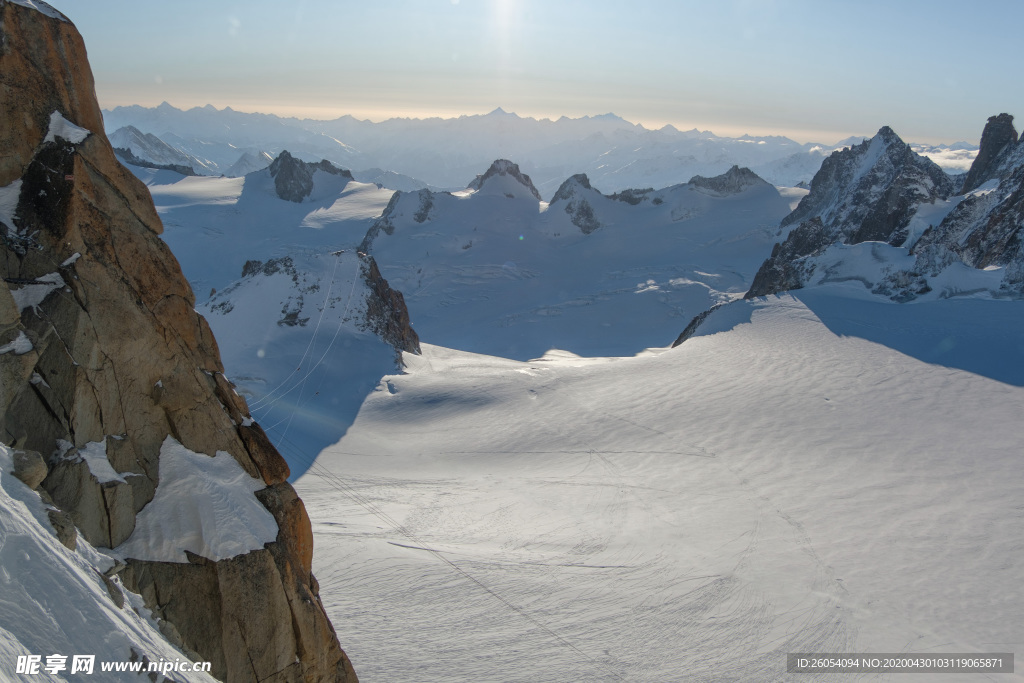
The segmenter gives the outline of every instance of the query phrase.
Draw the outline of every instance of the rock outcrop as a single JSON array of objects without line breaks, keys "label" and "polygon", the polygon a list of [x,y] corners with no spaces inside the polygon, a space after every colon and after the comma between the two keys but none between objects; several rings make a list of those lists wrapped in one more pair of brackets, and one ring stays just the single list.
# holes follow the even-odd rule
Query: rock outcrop
[{"label": "rock outcrop", "polygon": [[541,201],[541,196],[528,175],[522,173],[517,164],[505,159],[499,159],[494,161],[485,173],[478,176],[468,184],[467,188],[479,191],[483,189],[486,183],[494,177],[509,177],[528,191],[537,201]]},{"label": "rock outcrop", "polygon": [[366,324],[368,329],[395,348],[397,352],[405,351],[420,354],[419,336],[412,328],[408,311],[402,293],[391,288],[386,280],[381,274],[373,256],[362,256],[362,276],[370,291],[366,307]]},{"label": "rock outcrop", "polygon": [[974,268],[998,267],[1003,269],[1002,289],[1007,293],[1024,294],[1024,141],[1017,140],[1017,133],[1012,127],[1012,115],[1003,114],[990,118],[982,137],[981,150],[986,150],[986,137],[1007,140],[996,155],[987,161],[980,161],[981,153],[970,171],[980,170],[975,179],[981,184],[991,183],[991,190],[974,187],[941,222],[924,233],[914,247],[918,268],[923,271],[933,271],[950,261],[958,260]]},{"label": "rock outcrop", "polygon": [[214,676],[229,681],[356,681],[320,602],[310,567],[311,529],[301,502],[286,481],[287,465],[248,415],[248,408],[224,377],[217,346],[206,322],[194,310],[195,299],[173,256],[159,237],[162,227],[146,188],[118,163],[106,138],[82,39],[72,24],[39,1],[34,7],[0,1],[0,165],[0,321],[0,438],[6,445],[47,455],[47,474],[40,485],[93,545],[111,547],[135,534],[136,519],[162,485],[161,446],[169,437],[198,453],[226,452],[263,488],[257,495],[276,522],[280,533],[265,548],[216,562],[193,554],[189,563],[127,560],[124,585],[139,592],[187,654],[214,662]]},{"label": "rock outcrop", "polygon": [[282,199],[298,203],[302,201],[312,193],[314,186],[314,175],[317,170],[333,175],[339,176],[351,181],[353,177],[349,171],[335,166],[330,162],[325,160],[315,163],[304,162],[292,156],[288,151],[284,149],[269,166],[270,173],[273,178],[277,195]]},{"label": "rock outcrop", "polygon": [[602,226],[596,215],[591,200],[595,196],[602,196],[597,190],[593,189],[586,174],[577,174],[564,181],[552,198],[550,206],[554,207],[564,203],[563,211],[569,216],[572,223],[585,234],[590,234]]},{"label": "rock outcrop", "polygon": [[967,174],[960,189],[961,194],[965,194],[975,189],[994,176],[997,169],[999,157],[1009,148],[1013,148],[1018,141],[1018,135],[1013,125],[1013,115],[1002,113],[998,115],[990,117],[983,131],[978,153]]},{"label": "rock outcrop", "polygon": [[688,184],[715,196],[728,196],[738,194],[749,188],[769,184],[750,169],[734,165],[724,174],[708,178],[698,175],[691,178]]}]

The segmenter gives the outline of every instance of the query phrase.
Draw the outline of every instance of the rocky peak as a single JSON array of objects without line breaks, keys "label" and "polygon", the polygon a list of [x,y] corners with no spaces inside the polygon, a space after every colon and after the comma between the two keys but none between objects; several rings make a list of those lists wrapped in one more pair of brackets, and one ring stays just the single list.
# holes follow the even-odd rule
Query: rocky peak
[{"label": "rocky peak", "polygon": [[708,178],[698,175],[690,179],[689,184],[695,187],[719,196],[725,196],[737,194],[751,187],[765,186],[769,184],[748,168],[734,165],[725,173],[714,177]]},{"label": "rocky peak", "polygon": [[[988,290],[995,296],[1020,296],[1024,291],[1024,160],[1009,114],[990,118],[982,139],[987,159],[979,159],[972,168],[973,182],[963,184],[965,188],[981,183],[955,201],[939,204],[951,194],[952,180],[938,175],[930,165],[912,153],[886,128],[874,139],[828,158],[797,210],[783,221],[783,226],[797,224],[782,243],[777,244],[755,277],[747,298],[803,287],[806,283],[855,278],[874,292],[902,303],[942,287],[940,297],[961,292],[958,277],[964,266],[980,269],[994,268],[992,273],[970,275],[970,286]],[[887,241],[891,248],[870,244],[871,268],[854,272],[851,263],[868,251],[853,244]],[[938,217],[933,224],[922,223],[920,209],[925,217]],[[910,221],[917,215],[919,224],[911,230]],[[907,253],[915,258],[907,266]]]},{"label": "rocky peak", "polygon": [[316,163],[305,162],[292,156],[287,150],[283,150],[273,162],[268,167],[271,175],[274,179],[276,193],[280,198],[297,203],[301,202],[312,193],[314,185],[314,173],[318,170],[350,180],[354,179],[349,171],[335,166],[326,159]]},{"label": "rocky peak", "polygon": [[890,127],[884,125],[874,137],[857,145],[834,152],[824,162],[812,180],[810,193],[802,199],[797,208],[781,222],[781,227],[796,226],[761,267],[746,297],[760,296],[793,288],[800,283],[794,269],[794,261],[818,253],[833,243],[855,244],[867,241],[881,241],[898,246],[907,241],[909,224],[920,205],[949,197],[953,191],[953,181],[933,162],[914,153]]},{"label": "rocky peak", "polygon": [[494,161],[487,171],[483,175],[479,175],[467,185],[468,189],[480,191],[489,180],[496,177],[509,177],[528,190],[537,201],[541,201],[541,196],[533,184],[529,176],[522,173],[517,164],[505,159],[499,159]]},{"label": "rocky peak", "polygon": [[[435,194],[428,189],[424,188],[414,192],[395,191],[381,215],[369,228],[358,248],[361,253],[369,253],[375,240],[381,231],[388,235],[394,234],[396,221],[405,215],[411,214],[413,220],[417,223],[423,223],[431,219],[431,212],[434,207]],[[443,195],[449,193],[439,193]]]},{"label": "rocky peak", "polygon": [[782,221],[783,226],[793,225],[816,216],[828,227],[836,230],[850,243],[872,240],[892,241],[908,218],[906,211],[910,204],[947,197],[953,192],[952,181],[934,162],[913,152],[890,127],[884,125],[874,137],[854,146],[834,152],[825,160],[811,182],[811,192],[803,198],[797,208]]},{"label": "rocky peak", "polygon": [[941,221],[923,234],[913,249],[920,271],[935,271],[950,260],[958,260],[974,268],[998,267],[1004,269],[1000,293],[1020,296],[1024,291],[1024,157],[1009,113],[990,118],[983,133],[981,149],[961,193],[966,196]]},{"label": "rocky peak", "polygon": [[576,193],[577,188],[588,190],[592,189],[588,176],[584,173],[580,173],[572,176],[562,183],[552,198],[549,204],[554,204],[560,201],[565,201],[571,199]]},{"label": "rocky peak", "polygon": [[1017,143],[1018,135],[1013,125],[1013,115],[1002,113],[998,115],[990,117],[983,131],[978,154],[964,180],[961,192],[965,194],[975,189],[989,179],[995,170],[996,160],[1007,147],[1011,147]]},{"label": "rocky peak", "polygon": [[[206,520],[197,538],[163,539],[189,551],[186,562],[160,557],[160,550],[126,553],[121,583],[140,595],[167,637],[190,656],[213,662],[213,674],[222,680],[355,681],[355,676],[320,603],[317,584],[310,571],[311,527],[301,502],[287,481],[288,467],[224,376],[217,345],[205,320],[194,311],[195,298],[176,261],[158,235],[163,229],[146,187],[118,163],[105,134],[83,42],[74,26],[36,0],[32,3],[0,2],[0,103],[6,124],[0,127],[0,277],[0,440],[6,446],[47,455],[41,491],[59,512],[64,534],[70,521],[92,546],[131,548],[163,547],[153,527],[140,522],[157,499],[174,499],[175,475],[166,458],[188,451],[199,462],[226,463],[244,484],[211,484],[211,496],[241,496],[271,519],[263,528],[277,531],[229,557],[203,557],[217,520]],[[148,642],[140,636],[134,645],[146,652]]]},{"label": "rocky peak", "polygon": [[600,228],[601,224],[595,213],[592,200],[604,196],[598,191],[593,189],[586,174],[581,173],[572,176],[561,184],[550,202],[552,207],[560,203],[565,202],[564,210],[573,224],[585,234],[589,234]]}]

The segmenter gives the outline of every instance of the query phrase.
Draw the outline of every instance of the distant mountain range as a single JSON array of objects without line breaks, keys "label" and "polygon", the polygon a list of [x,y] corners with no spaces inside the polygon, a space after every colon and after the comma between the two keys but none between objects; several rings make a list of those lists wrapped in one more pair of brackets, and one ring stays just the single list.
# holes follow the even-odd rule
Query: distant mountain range
[{"label": "distant mountain range", "polygon": [[[669,125],[653,131],[611,114],[552,120],[522,117],[499,108],[485,115],[421,119],[396,118],[377,123],[346,116],[330,121],[289,118],[203,106],[183,111],[165,103],[151,109],[138,106],[120,107],[104,112],[105,125],[113,139],[129,138],[121,131],[128,127],[135,128],[129,149],[140,158],[162,164],[168,150],[150,151],[155,139],[191,159],[195,173],[205,175],[240,175],[243,169],[258,170],[250,163],[239,164],[244,156],[258,158],[264,153],[274,156],[284,150],[305,161],[328,160],[351,171],[358,181],[377,182],[390,189],[461,189],[495,158],[512,158],[531,178],[543,198],[550,198],[565,178],[582,171],[600,191],[610,193],[633,188],[658,188],[686,182],[695,175],[716,176],[736,165],[750,168],[772,184],[789,187],[810,181],[828,154],[863,140],[858,136],[832,144],[796,142],[781,136],[724,137],[696,129],[681,131]],[[966,172],[978,147],[966,143],[949,146],[916,145],[914,150],[931,157],[948,173]]]}]

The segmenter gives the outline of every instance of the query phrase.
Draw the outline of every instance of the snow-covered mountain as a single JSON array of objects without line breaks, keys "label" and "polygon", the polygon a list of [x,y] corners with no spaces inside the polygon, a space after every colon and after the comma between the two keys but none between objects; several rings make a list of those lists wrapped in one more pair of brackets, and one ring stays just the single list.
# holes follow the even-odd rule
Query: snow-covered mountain
[{"label": "snow-covered mountain", "polygon": [[273,157],[262,151],[256,154],[248,152],[244,152],[234,164],[224,170],[223,175],[232,178],[241,177],[268,167],[273,161]]},{"label": "snow-covered mountain", "polygon": [[250,260],[265,261],[311,250],[330,251],[358,246],[368,229],[386,206],[393,192],[315,167],[311,172],[312,188],[300,203],[284,200],[278,195],[277,182],[269,167],[240,178],[183,177],[168,171],[131,167],[132,171],[146,184],[160,213],[165,229],[162,237],[172,248],[200,302],[209,297],[211,289],[222,289],[240,277],[244,264]]},{"label": "snow-covered mountain", "polygon": [[216,171],[210,165],[195,157],[173,147],[151,133],[144,133],[133,126],[125,126],[111,133],[109,137],[112,146],[116,149],[129,151],[137,158],[157,165],[166,167],[175,166],[184,167],[192,170],[195,174],[210,175],[215,175]]},{"label": "snow-covered mountain", "polygon": [[[884,128],[877,137],[831,157],[792,217],[780,222],[779,235],[817,227],[831,238],[833,277],[810,280],[798,291],[731,302],[713,309],[676,349],[650,349],[633,357],[581,357],[571,352],[597,336],[640,335],[657,312],[631,319],[639,295],[590,300],[590,315],[611,324],[597,331],[581,316],[560,336],[539,314],[508,334],[552,344],[547,352],[521,361],[494,341],[504,358],[465,352],[481,345],[471,329],[497,310],[516,310],[532,293],[458,260],[492,241],[528,243],[563,230],[575,247],[556,251],[563,270],[537,288],[570,287],[633,256],[657,264],[653,244],[677,258],[667,227],[684,216],[680,230],[717,227],[739,265],[748,239],[730,231],[726,208],[757,210],[752,194],[773,189],[740,170],[673,188],[602,195],[582,173],[565,180],[546,210],[535,214],[527,184],[504,196],[515,176],[506,171],[499,192],[397,194],[367,239],[379,259],[402,263],[424,291],[405,285],[413,317],[426,342],[435,330],[460,330],[408,360],[406,372],[383,378],[339,443],[324,450],[297,485],[309,503],[320,548],[328,612],[344,625],[348,614],[374,613],[374,628],[353,627],[352,648],[367,680],[440,675],[453,680],[580,680],[777,680],[787,652],[989,652],[1024,635],[1019,624],[1022,528],[1015,510],[1024,487],[1018,416],[1024,408],[1024,302],[980,291],[969,297],[921,297],[901,306],[870,286],[903,254],[924,218],[947,213],[952,181]],[[959,202],[982,204],[1019,152],[1013,139],[989,155],[981,187]],[[730,272],[707,242],[688,255],[717,277]],[[962,266],[944,271],[950,285],[964,287],[985,271]],[[998,212],[1020,225],[1009,187]],[[593,238],[629,235],[606,253]],[[521,251],[516,269],[541,257]],[[381,643],[375,633],[395,633],[397,643]],[[564,245],[551,241],[538,251],[545,255]],[[985,598],[994,591],[1008,597],[994,605]],[[843,244],[859,235],[885,240]]]},{"label": "snow-covered mountain", "polygon": [[164,240],[170,245],[193,288],[204,301],[198,307],[218,339],[239,391],[252,402],[253,415],[287,456],[296,476],[304,471],[315,454],[341,437],[357,412],[362,399],[374,389],[381,376],[396,370],[396,349],[411,350],[417,347],[400,294],[390,289],[371,258],[357,256],[356,248],[393,194],[375,185],[355,182],[349,173],[326,163],[310,164],[283,152],[271,166],[241,178],[182,177],[169,172],[135,167],[133,171],[148,185],[165,225]]},{"label": "snow-covered mountain", "polygon": [[539,356],[552,347],[589,355],[629,355],[674,337],[689,318],[712,304],[741,295],[775,236],[778,221],[790,211],[792,200],[747,170],[735,169],[715,179],[695,178],[689,183],[659,190],[640,190],[605,196],[593,188],[583,173],[563,182],[550,205],[539,201],[531,181],[511,161],[497,160],[464,191],[453,193],[396,193],[360,247],[374,255],[390,285],[403,292],[420,338],[433,344],[520,359]]},{"label": "snow-covered mountain", "polygon": [[884,128],[870,141],[828,157],[812,182],[811,191],[781,226],[797,226],[775,248],[762,266],[747,297],[760,296],[827,281],[859,279],[873,291],[903,302],[918,297],[945,297],[984,292],[997,296],[1021,296],[1024,279],[1024,251],[1021,246],[1021,188],[1024,181],[1024,158],[1009,114],[991,118],[983,133],[980,153],[959,187],[931,161],[914,153],[890,128]]},{"label": "snow-covered mountain", "polygon": [[378,168],[372,168],[359,171],[352,171],[354,178],[360,182],[377,184],[384,188],[406,192],[416,191],[420,189],[441,189],[430,187],[424,182],[412,177]]},{"label": "snow-covered mountain", "polygon": [[[823,159],[832,151],[861,141],[856,137],[830,145],[818,143],[801,144],[780,136],[744,136],[729,138],[698,130],[681,131],[669,125],[653,131],[611,114],[573,119],[563,117],[555,121],[523,117],[498,109],[488,114],[445,119],[392,119],[375,124],[347,116],[331,121],[303,120],[204,107],[182,111],[165,103],[156,108],[120,107],[104,113],[108,129],[132,124],[199,158],[211,160],[221,172],[237,161],[241,148],[265,149],[274,156],[284,149],[307,161],[327,159],[348,169],[378,168],[416,179],[426,187],[460,189],[494,158],[514,158],[531,177],[543,197],[550,197],[564,179],[576,173],[585,172],[595,186],[608,193],[639,187],[664,187],[685,182],[694,175],[715,176],[735,165],[751,168],[772,184],[790,186],[810,181]],[[939,165],[954,172],[962,171],[974,153],[965,146],[957,149],[929,148]],[[403,182],[383,186],[405,191],[419,189]],[[363,182],[382,182],[358,174]]]}]

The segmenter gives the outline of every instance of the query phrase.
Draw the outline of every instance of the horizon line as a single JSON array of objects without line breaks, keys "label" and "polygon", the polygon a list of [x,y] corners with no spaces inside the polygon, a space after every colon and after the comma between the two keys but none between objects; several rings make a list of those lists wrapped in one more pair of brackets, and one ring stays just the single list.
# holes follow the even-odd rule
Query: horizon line
[{"label": "horizon line", "polygon": [[[444,121],[496,115],[507,115],[522,120],[555,123],[562,120],[576,121],[613,118],[648,132],[656,132],[668,128],[681,133],[695,132],[722,138],[738,139],[749,138],[786,138],[800,145],[817,144],[833,146],[846,142],[852,138],[870,139],[873,135],[866,135],[862,133],[846,134],[840,131],[808,131],[789,129],[776,129],[772,132],[752,133],[747,132],[757,127],[726,127],[729,133],[717,133],[713,130],[696,125],[686,128],[671,122],[632,121],[613,112],[598,114],[586,114],[574,117],[564,114],[557,117],[527,114],[523,115],[499,106],[484,113],[448,112],[448,116],[441,114],[427,115],[423,112],[403,112],[401,116],[393,112],[377,112],[376,117],[371,113],[339,113],[341,108],[295,105],[277,106],[255,105],[251,106],[227,104],[219,108],[214,103],[181,107],[164,100],[158,105],[146,105],[137,103],[108,106],[100,105],[103,112],[111,112],[120,107],[126,108],[157,109],[164,105],[181,112],[197,110],[229,111],[242,114],[265,115],[287,120],[329,122],[349,118],[361,123],[379,124],[391,121],[422,121],[439,120]],[[948,141],[923,140],[913,143],[938,146],[964,144],[975,146],[979,143],[964,140]],[[835,143],[822,143],[825,134],[835,135]],[[734,130],[743,130],[743,133],[731,134]],[[810,137],[816,132],[824,135]],[[319,109],[322,117],[315,116]]]}]

